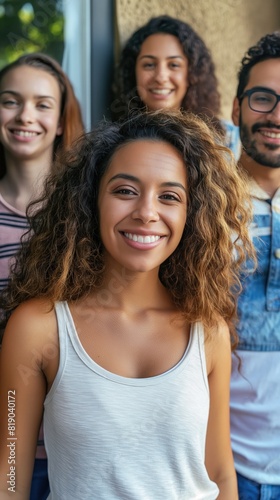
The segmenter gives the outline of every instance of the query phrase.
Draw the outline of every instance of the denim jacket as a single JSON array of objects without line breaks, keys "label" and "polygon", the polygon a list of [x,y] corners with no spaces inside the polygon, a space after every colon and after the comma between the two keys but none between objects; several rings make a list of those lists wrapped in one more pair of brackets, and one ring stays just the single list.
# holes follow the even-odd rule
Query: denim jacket
[{"label": "denim jacket", "polygon": [[251,225],[250,230],[257,253],[258,264],[257,270],[253,272],[251,263],[247,262],[247,269],[242,278],[243,291],[239,299],[238,310],[239,321],[238,326],[238,332],[240,341],[238,349],[253,351],[280,351],[280,187],[270,200],[268,194],[260,188],[254,180],[251,180],[251,191],[254,209],[254,219]]},{"label": "denim jacket", "polygon": [[236,160],[238,160],[240,156],[241,150],[241,144],[240,140],[239,127],[236,126],[231,122],[227,120],[222,120],[222,123],[225,129],[226,136],[225,137],[225,144],[233,153]]}]

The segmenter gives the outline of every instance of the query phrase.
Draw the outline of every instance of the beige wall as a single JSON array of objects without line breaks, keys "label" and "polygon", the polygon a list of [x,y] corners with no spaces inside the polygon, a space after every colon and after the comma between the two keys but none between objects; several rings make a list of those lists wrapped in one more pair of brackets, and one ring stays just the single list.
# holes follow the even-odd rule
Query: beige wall
[{"label": "beige wall", "polygon": [[220,85],[220,90],[222,97],[222,113],[224,118],[230,118],[231,114],[232,101],[235,94],[237,80],[236,76],[241,59],[248,47],[252,45],[262,36],[280,28],[280,0],[116,0],[117,12],[117,22],[119,33],[119,44],[123,44],[133,31],[146,22],[150,17],[165,14],[180,18],[192,25],[202,38],[210,49],[216,66],[216,70]]}]

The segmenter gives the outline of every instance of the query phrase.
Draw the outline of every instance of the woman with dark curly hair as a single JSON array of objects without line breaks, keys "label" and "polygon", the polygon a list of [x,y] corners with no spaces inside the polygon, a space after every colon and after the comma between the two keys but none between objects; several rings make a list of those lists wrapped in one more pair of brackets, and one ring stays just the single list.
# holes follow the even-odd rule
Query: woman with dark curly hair
[{"label": "woman with dark curly hair", "polygon": [[[229,387],[231,351],[230,329],[235,315],[236,299],[234,291],[239,288],[239,269],[251,247],[247,229],[249,217],[246,186],[226,148],[218,144],[216,136],[200,118],[190,113],[158,112],[137,113],[124,122],[100,124],[96,130],[84,136],[64,159],[64,168],[49,181],[45,195],[31,219],[31,238],[23,246],[6,292],[1,297],[0,304],[9,318],[4,335],[2,351],[0,399],[0,486],[1,500],[9,498],[8,488],[14,488],[14,500],[27,500],[38,429],[44,408],[45,441],[49,464],[50,499],[112,500],[179,499],[237,500],[236,480],[229,438]],[[12,441],[10,452],[8,416],[10,407],[12,430],[14,401],[16,401],[16,441]],[[16,454],[16,469],[10,469],[9,453]]]},{"label": "woman with dark curly hair", "polygon": [[239,150],[238,146],[239,142],[238,129],[228,122],[219,120],[220,110],[220,97],[214,63],[210,52],[202,39],[190,25],[180,20],[166,15],[163,15],[152,19],[132,34],[122,50],[119,66],[116,73],[115,90],[116,98],[112,105],[112,113],[115,118],[123,118],[132,109],[181,109],[192,112],[208,119],[223,135],[227,132],[226,143],[237,155]]}]

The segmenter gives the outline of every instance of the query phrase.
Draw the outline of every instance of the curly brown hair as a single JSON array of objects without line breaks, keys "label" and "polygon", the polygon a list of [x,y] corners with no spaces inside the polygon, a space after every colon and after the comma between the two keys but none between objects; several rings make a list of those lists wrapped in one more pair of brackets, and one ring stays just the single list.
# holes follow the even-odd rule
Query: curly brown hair
[{"label": "curly brown hair", "polygon": [[149,22],[141,27],[133,33],[126,43],[121,53],[120,62],[116,72],[115,86],[114,86],[116,98],[112,105],[112,111],[116,118],[121,118],[125,116],[131,108],[141,109],[145,106],[137,94],[136,74],[135,76],[136,61],[141,49],[142,44],[146,38],[154,34],[161,33],[165,33],[177,37],[181,44],[185,55],[188,61],[188,81],[189,87],[182,103],[182,109],[201,115],[205,115],[211,118],[217,125],[219,122],[218,117],[220,113],[220,95],[218,91],[218,82],[215,73],[215,67],[209,50],[202,39],[190,25],[178,19],[166,15],[162,15],[149,20]]},{"label": "curly brown hair", "polygon": [[236,305],[236,292],[240,289],[239,270],[247,255],[253,255],[252,245],[247,230],[251,213],[247,183],[228,149],[221,145],[215,133],[198,117],[190,113],[156,111],[134,114],[122,123],[103,122],[92,132],[83,136],[64,157],[64,167],[49,179],[43,200],[39,201],[41,207],[30,219],[31,234],[28,242],[24,243],[13,270],[10,283],[1,297],[0,304],[8,316],[19,303],[32,297],[46,297],[53,303],[60,300],[73,301],[96,291],[101,286],[104,268],[102,243],[99,228],[98,197],[100,182],[118,148],[131,141],[147,140],[160,141],[170,144],[179,152],[185,164],[187,179],[187,214],[185,227],[178,247],[159,268],[159,279],[170,292],[174,302],[190,322],[200,320],[207,326],[214,325],[221,316],[230,324],[235,315]]},{"label": "curly brown hair", "polygon": [[[7,65],[0,70],[0,82],[7,73],[15,68],[23,66],[30,66],[44,71],[52,75],[58,82],[61,94],[61,111],[60,115],[63,132],[61,135],[56,137],[54,144],[54,156],[63,153],[72,143],[72,142],[84,132],[84,127],[79,103],[75,95],[73,88],[69,79],[57,61],[48,55],[41,53],[30,53],[22,56],[13,62]],[[6,174],[6,165],[4,149],[0,142],[0,179]]]}]

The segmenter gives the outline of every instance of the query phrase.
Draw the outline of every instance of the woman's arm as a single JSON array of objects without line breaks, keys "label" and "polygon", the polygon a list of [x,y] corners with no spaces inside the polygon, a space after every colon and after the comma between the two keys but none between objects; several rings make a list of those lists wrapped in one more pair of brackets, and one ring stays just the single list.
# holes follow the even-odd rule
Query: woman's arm
[{"label": "woman's arm", "polygon": [[220,490],[219,500],[238,500],[237,485],[230,440],[230,427],[229,406],[231,363],[231,352],[229,330],[225,323],[221,323],[213,340],[206,341],[206,348],[207,362],[209,369],[208,377],[210,393],[210,410],[208,424],[206,446],[206,465],[209,476],[218,486]]},{"label": "woman's arm", "polygon": [[12,498],[16,500],[28,500],[33,469],[36,446],[39,428],[42,420],[43,404],[47,389],[47,384],[43,369],[45,361],[44,356],[44,347],[48,343],[49,327],[53,328],[53,319],[51,323],[45,307],[43,312],[41,303],[38,307],[39,301],[34,300],[23,304],[12,314],[5,331],[2,347],[0,363],[0,494],[1,500]]}]

